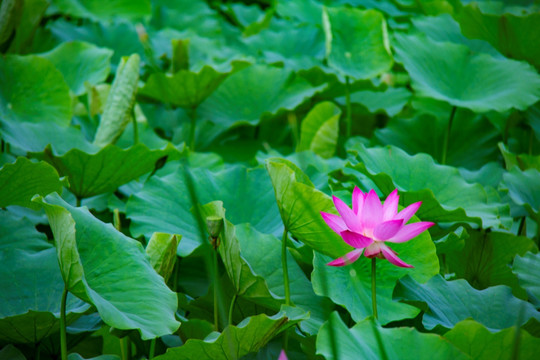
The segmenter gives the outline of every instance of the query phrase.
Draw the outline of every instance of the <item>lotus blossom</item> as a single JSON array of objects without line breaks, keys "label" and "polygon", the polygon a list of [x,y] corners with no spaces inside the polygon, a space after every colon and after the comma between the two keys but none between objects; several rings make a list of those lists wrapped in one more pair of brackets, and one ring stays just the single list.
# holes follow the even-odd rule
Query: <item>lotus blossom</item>
[{"label": "lotus blossom", "polygon": [[340,216],[332,214],[321,212],[321,216],[332,230],[342,237],[344,241],[356,249],[327,264],[331,266],[342,266],[355,262],[363,253],[366,257],[371,258],[376,257],[385,258],[391,263],[400,267],[412,268],[413,266],[402,261],[392,249],[386,243],[402,243],[410,240],[435,224],[431,222],[419,222],[406,224],[419,208],[422,202],[413,203],[398,213],[399,196],[396,189],[388,196],[383,205],[373,189],[365,193],[355,186],[352,197],[352,209],[340,199],[333,195],[333,202]]},{"label": "lotus blossom", "polygon": [[278,360],[288,360],[288,359],[284,350],[281,350]]}]

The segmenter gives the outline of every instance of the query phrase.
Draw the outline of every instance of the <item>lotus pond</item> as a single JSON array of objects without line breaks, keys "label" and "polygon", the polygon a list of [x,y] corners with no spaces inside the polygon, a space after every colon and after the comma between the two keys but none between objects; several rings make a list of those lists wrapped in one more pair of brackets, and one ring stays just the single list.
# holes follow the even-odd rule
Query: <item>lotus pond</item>
[{"label": "lotus pond", "polygon": [[257,359],[488,359],[537,359],[540,353],[540,7],[538,0],[262,0],[256,1],[146,0],[0,0],[0,359],[20,360]]}]

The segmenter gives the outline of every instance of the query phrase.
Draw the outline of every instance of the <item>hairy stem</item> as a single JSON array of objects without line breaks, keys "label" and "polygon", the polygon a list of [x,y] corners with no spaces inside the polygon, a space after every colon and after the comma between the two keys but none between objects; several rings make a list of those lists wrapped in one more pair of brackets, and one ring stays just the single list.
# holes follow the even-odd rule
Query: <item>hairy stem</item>
[{"label": "hairy stem", "polygon": [[218,276],[219,278],[218,269],[218,256],[217,249],[214,250],[213,258],[214,282],[213,280],[214,287],[213,291],[214,295],[214,323],[215,331],[219,331],[219,317],[218,296]]},{"label": "hairy stem", "polygon": [[378,319],[377,307],[376,300],[376,257],[371,258],[371,291],[372,301],[373,315],[375,319]]},{"label": "hairy stem", "polygon": [[149,354],[149,360],[152,360],[154,356],[155,352],[156,338],[153,338],[151,341],[150,345]]},{"label": "hairy stem", "polygon": [[237,294],[235,293],[231,301],[231,302],[228,315],[228,325],[233,325],[232,319],[233,317],[233,312],[236,300],[237,300]]},{"label": "hairy stem", "polygon": [[282,251],[281,255],[282,259],[282,263],[283,277],[285,293],[285,304],[287,305],[291,305],[290,292],[289,279],[288,275],[287,252],[287,235],[288,231],[285,227],[284,230],[282,240]]},{"label": "hairy stem", "polygon": [[60,332],[61,354],[61,360],[67,360],[67,347],[66,324],[66,306],[68,290],[67,284],[65,284],[61,300],[61,306],[60,313],[61,311],[60,324]]},{"label": "hairy stem", "polygon": [[441,164],[446,164],[447,159],[447,155],[449,143],[449,139],[453,121],[457,108],[456,106],[453,106],[451,112],[447,126],[446,133],[445,131],[444,138],[443,147],[442,151]]},{"label": "hairy stem", "polygon": [[196,108],[192,108],[188,113],[189,116],[191,121],[190,133],[189,142],[189,147],[191,151],[194,151],[195,149],[196,126]]},{"label": "hairy stem", "polygon": [[345,77],[346,83],[345,89],[346,103],[346,135],[348,139],[351,136],[352,132],[352,112],[351,108],[350,89],[350,80],[348,76]]}]

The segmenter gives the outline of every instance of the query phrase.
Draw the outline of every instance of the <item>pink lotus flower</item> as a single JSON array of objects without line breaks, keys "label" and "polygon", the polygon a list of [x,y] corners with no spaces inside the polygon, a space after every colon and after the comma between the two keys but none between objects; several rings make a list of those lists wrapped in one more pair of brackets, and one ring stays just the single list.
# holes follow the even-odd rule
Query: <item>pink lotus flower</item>
[{"label": "pink lotus flower", "polygon": [[342,266],[352,263],[358,259],[363,252],[366,257],[371,258],[376,257],[385,258],[391,263],[400,267],[412,268],[413,266],[402,261],[392,249],[385,244],[407,242],[435,224],[431,222],[421,222],[406,224],[419,208],[422,202],[413,203],[398,213],[399,196],[396,189],[388,196],[383,205],[373,189],[364,194],[359,188],[355,186],[352,197],[352,209],[337,197],[333,196],[333,202],[340,216],[322,212],[321,215],[330,228],[342,237],[344,241],[356,249],[327,264],[333,266]]},{"label": "pink lotus flower", "polygon": [[281,350],[281,352],[279,356],[278,360],[288,360],[288,359],[284,350]]}]

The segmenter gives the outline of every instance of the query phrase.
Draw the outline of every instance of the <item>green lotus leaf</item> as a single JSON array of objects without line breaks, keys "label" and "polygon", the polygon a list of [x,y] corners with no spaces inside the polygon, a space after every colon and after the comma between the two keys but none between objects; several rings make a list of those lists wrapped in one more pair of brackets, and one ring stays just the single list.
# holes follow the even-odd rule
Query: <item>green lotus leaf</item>
[{"label": "green lotus leaf", "polygon": [[[371,113],[375,113],[382,109],[388,116],[394,116],[400,112],[409,101],[411,97],[411,93],[405,88],[391,88],[391,87],[383,91],[371,91],[367,90],[354,92],[350,95],[351,103],[356,103],[364,105]],[[341,97],[336,100],[343,106],[346,102],[345,97]]]},{"label": "green lotus leaf", "polygon": [[[285,294],[283,282],[283,271],[281,263],[281,241],[271,234],[263,234],[259,232],[249,224],[236,225],[236,236],[240,249],[241,256],[253,271],[264,279],[271,293],[276,295],[282,302],[285,298]],[[326,299],[315,294],[312,285],[289,252],[287,258],[291,301],[296,306],[310,313],[309,319],[300,322],[300,328],[311,335],[316,334],[328,315],[332,306],[331,302]],[[280,308],[271,307],[276,311]],[[265,254],[262,258],[261,253]]]},{"label": "green lotus leaf", "polygon": [[135,53],[143,56],[144,52],[143,46],[139,40],[134,24],[123,21],[113,21],[105,23],[86,23],[85,26],[78,26],[73,22],[69,22],[62,18],[50,24],[50,29],[53,35],[60,41],[66,42],[71,41],[82,41],[91,43],[101,48],[106,48],[114,50],[112,61],[113,64],[118,64],[123,56],[129,56]]},{"label": "green lotus leaf", "polygon": [[411,19],[415,28],[437,42],[448,42],[466,45],[473,51],[477,53],[486,53],[491,55],[494,57],[501,57],[501,54],[486,41],[474,39],[470,39],[463,35],[460,28],[460,24],[449,14],[442,14],[438,16],[416,17]]},{"label": "green lotus leaf", "polygon": [[481,290],[496,285],[506,285],[512,288],[513,293],[520,298],[527,299],[525,291],[518,285],[518,278],[511,271],[508,265],[514,258],[517,254],[522,256],[528,251],[538,251],[535,243],[529,238],[514,235],[510,233],[488,232],[470,231],[464,247],[461,251],[447,253],[446,258],[446,262],[451,272],[456,274],[457,278],[464,278],[474,287]]},{"label": "green lotus leaf", "polygon": [[70,353],[68,356],[68,360],[119,360],[120,358],[119,356],[115,355],[108,355],[110,354],[100,355],[95,357],[89,358],[85,358],[80,355],[81,354],[75,353]]},{"label": "green lotus leaf", "polygon": [[99,149],[87,141],[80,129],[70,126],[68,127],[45,122],[35,123],[0,123],[0,129],[2,133],[2,138],[11,145],[26,152],[42,152],[49,144],[55,153],[64,153],[74,148],[89,152],[94,152]]},{"label": "green lotus leaf", "polygon": [[181,235],[177,235],[162,233],[154,233],[148,243],[145,250],[148,255],[151,264],[158,274],[160,274],[164,279],[167,282],[172,272],[177,259],[176,250],[177,252],[178,243],[181,239]]},{"label": "green lotus leaf", "polygon": [[62,192],[62,183],[56,170],[51,166],[43,161],[37,162],[33,162],[23,157],[18,157],[15,163],[9,164],[5,164],[0,170],[0,207],[5,207],[11,205],[16,205],[28,207],[34,209],[39,209],[39,206],[31,201],[32,197],[37,194],[44,196],[53,192]]},{"label": "green lotus leaf", "polygon": [[[477,116],[465,109],[458,109],[453,120],[453,125],[450,132],[446,163],[450,165],[472,169],[476,169],[488,162],[497,160],[498,154],[496,150],[496,143],[500,138],[498,132],[485,117]],[[410,119],[405,119],[397,117],[391,118],[389,122],[385,128],[375,130],[375,138],[383,144],[397,146],[410,154],[425,153],[430,155],[435,159],[440,160],[442,156],[444,137],[448,124],[448,117],[438,118],[427,115],[418,115]]]},{"label": "green lotus leaf", "polygon": [[257,125],[263,116],[275,114],[281,110],[293,110],[325,86],[312,87],[306,80],[295,76],[291,71],[263,65],[253,65],[229,76],[214,93],[201,104],[198,110],[199,117],[210,120],[219,126],[226,128],[242,124]]},{"label": "green lotus leaf", "polygon": [[76,208],[68,204],[55,193],[45,198],[39,197],[34,200],[43,206],[47,214],[55,240],[58,258],[63,278],[70,292],[94,305],[105,323],[118,329],[139,329],[142,339],[148,339],[170,334],[176,330],[179,325],[174,316],[177,306],[177,297],[165,284],[162,277],[157,274],[150,264],[141,244],[117,231],[112,225],[103,223],[92,215],[86,208]]},{"label": "green lotus leaf", "polygon": [[[333,313],[330,319],[323,326],[317,338],[317,353],[329,360],[353,360],[358,359],[360,354],[363,359],[375,360],[384,358],[389,359],[444,359],[451,360],[468,359],[467,356],[447,341],[435,334],[422,333],[413,328],[402,327],[398,328],[383,328],[369,319],[361,322],[349,329],[343,322],[337,313]],[[332,340],[335,345],[335,353],[332,346]]]},{"label": "green lotus leaf", "polygon": [[105,2],[98,0],[53,0],[54,3],[60,11],[67,15],[95,20],[96,21],[109,21],[116,17],[120,17],[131,20],[139,19],[151,15],[151,4],[149,0],[112,0]]},{"label": "green lotus leaf", "polygon": [[0,210],[0,249],[3,251],[14,248],[21,249],[30,252],[38,252],[42,250],[48,249],[53,246],[47,241],[45,234],[38,232],[31,221],[26,218],[21,218],[9,211],[4,210]]},{"label": "green lotus leaf", "polygon": [[35,33],[36,28],[39,24],[45,14],[46,9],[50,6],[50,1],[46,0],[25,0],[24,3],[17,1],[16,2],[22,5],[22,13],[20,16],[19,22],[15,32],[15,35],[9,48],[9,53],[20,53],[26,50],[29,46]]},{"label": "green lotus leaf", "polygon": [[96,85],[106,80],[110,70],[110,60],[113,54],[110,49],[100,48],[94,45],[88,43],[77,41],[63,43],[54,49],[46,53],[39,55],[52,62],[63,75],[72,92],[76,95],[81,95],[86,92],[85,81],[92,85]]},{"label": "green lotus leaf", "polygon": [[225,210],[221,201],[215,201],[201,207],[201,215],[204,220],[210,217],[223,219],[223,225],[221,231],[218,233],[219,241],[218,251],[233,285],[237,295],[243,298],[252,299],[270,308],[281,306],[277,296],[271,293],[264,278],[255,272],[250,265],[242,256],[239,241],[236,235],[236,227],[225,218]]},{"label": "green lotus leaf", "polygon": [[45,161],[54,166],[59,173],[69,179],[69,189],[73,194],[82,199],[109,192],[114,191],[120,186],[126,183],[154,170],[158,161],[169,158],[174,159],[180,157],[179,151],[171,145],[161,150],[151,150],[143,144],[138,144],[126,149],[122,149],[114,145],[107,146],[93,154],[76,149],[71,150],[62,155],[55,155],[49,147],[40,153],[32,153],[32,156]]},{"label": "green lotus leaf", "polygon": [[480,225],[484,228],[493,227],[510,227],[509,207],[493,200],[489,191],[479,184],[471,184],[465,181],[457,169],[453,167],[436,164],[430,156],[425,154],[409,155],[399,148],[391,146],[383,148],[366,148],[361,145],[353,147],[357,154],[357,159],[362,162],[353,166],[354,171],[368,176],[384,194],[388,194],[397,187],[400,191],[400,203],[405,204],[410,204],[417,201],[423,201],[422,205],[416,214],[419,218],[437,223],[467,223]]},{"label": "green lotus leaf", "polygon": [[5,346],[0,351],[0,358],[4,359],[17,360],[26,360],[26,358],[21,351],[11,344],[9,344]]},{"label": "green lotus leaf", "polygon": [[506,169],[510,170],[515,167],[516,167],[523,171],[528,169],[533,168],[540,171],[540,156],[536,155],[522,154],[515,154],[511,152],[504,143],[500,142],[498,146],[503,156],[505,163]]},{"label": "green lotus leaf", "polygon": [[172,75],[168,75],[163,73],[155,73],[150,75],[145,85],[139,92],[139,96],[148,97],[169,104],[186,108],[196,108],[202,102],[225,80],[229,73],[220,73],[210,66],[205,66],[197,72],[186,70],[181,70]]},{"label": "green lotus leaf", "polygon": [[71,118],[71,99],[69,93],[69,88],[64,79],[62,74],[49,60],[32,55],[24,56],[8,55],[0,58],[0,118],[2,122],[18,124],[22,122],[39,123],[54,123],[65,126],[69,125]]},{"label": "green lotus leaf", "polygon": [[[400,279],[394,291],[394,299],[412,303],[418,306],[427,305],[428,309],[424,313],[422,322],[426,329],[430,330],[438,326],[449,329],[453,328],[460,321],[470,318],[480,323],[492,332],[508,328],[517,324],[524,325],[530,320],[536,322],[540,321],[540,315],[533,306],[529,303],[514,297],[510,288],[503,285],[490,287],[484,290],[477,290],[473,288],[464,280],[446,281],[438,274],[425,284],[421,284],[408,276]],[[527,328],[528,324],[523,327]]]},{"label": "green lotus leaf", "polygon": [[321,253],[335,258],[343,255],[353,248],[345,244],[339,236],[329,228],[320,215],[320,211],[336,213],[333,202],[329,196],[314,188],[308,177],[295,165],[284,159],[272,159],[267,162],[266,166],[274,187],[275,196],[282,220],[286,228],[295,238]]},{"label": "green lotus leaf", "polygon": [[385,19],[381,13],[375,10],[362,10],[346,8],[325,8],[323,12],[323,22],[326,38],[326,49],[328,65],[343,76],[348,76],[354,79],[369,79],[388,71],[392,68],[393,60],[391,55]]},{"label": "green lotus leaf", "polygon": [[[434,244],[428,232],[426,231],[406,243],[390,245],[392,249],[396,251],[402,260],[414,266],[413,270],[394,266],[386,260],[377,260],[377,302],[379,310],[379,321],[383,324],[407,318],[413,318],[419,313],[418,309],[406,304],[396,302],[392,300],[392,294],[397,280],[407,274],[422,283],[439,273],[439,262]],[[320,254],[316,252],[312,277],[313,288],[317,294],[330,297],[336,303],[342,305],[350,312],[353,319],[357,322],[361,321],[372,314],[371,293],[371,260],[363,256],[351,265],[338,268],[325,265],[334,259]]]},{"label": "green lotus leaf", "polygon": [[[3,249],[0,253],[0,260],[2,264],[0,271],[0,285],[2,289],[0,296],[0,340],[16,343],[37,343],[59,330],[61,300],[64,287],[59,267],[55,249],[51,248],[37,252],[29,252],[22,249]],[[68,295],[66,306],[67,324],[71,323],[91,306],[71,295]]]},{"label": "green lotus leaf", "polygon": [[540,41],[540,31],[538,24],[540,21],[540,15],[537,11],[527,14],[512,14],[510,13],[496,14],[487,13],[483,11],[475,4],[469,4],[461,9],[457,17],[463,34],[469,38],[474,39],[481,39],[487,41],[505,56],[519,60],[523,60],[527,61],[538,69],[540,68],[540,49],[536,46],[530,46]]},{"label": "green lotus leaf", "polygon": [[292,18],[302,23],[320,24],[321,23],[323,7],[321,3],[315,0],[297,0],[295,1],[278,1],[277,3],[276,10],[279,15],[285,18]]},{"label": "green lotus leaf", "polygon": [[337,144],[339,128],[339,119],[341,114],[341,110],[337,106],[331,102],[321,102],[312,109],[303,120],[301,124],[300,141],[297,147],[296,151],[310,150],[324,158],[331,158],[335,151]]},{"label": "green lotus leaf", "polygon": [[[480,324],[472,320],[465,320],[455,325],[456,326],[443,336],[451,343],[473,359],[484,360],[501,360],[510,358],[515,355],[513,352],[513,347],[516,340],[515,327],[493,333]],[[519,341],[519,353],[518,358],[523,359],[530,359],[534,358],[540,345],[540,339],[532,336],[525,331],[521,331]]]},{"label": "green lotus leaf", "polygon": [[307,70],[316,67],[321,67],[325,52],[324,45],[324,35],[322,30],[315,26],[294,27],[289,23],[285,22],[275,26],[264,30],[255,36],[248,37],[245,41],[254,52],[262,57],[262,59],[268,63],[283,63],[285,68],[297,71],[302,70]]},{"label": "green lotus leaf", "polygon": [[540,280],[538,276],[540,269],[540,254],[538,253],[534,254],[529,252],[524,255],[516,256],[513,263],[512,272],[517,276],[520,286],[527,290],[531,302],[538,306],[540,303]]},{"label": "green lotus leaf", "polygon": [[[487,54],[475,54],[465,45],[438,42],[423,36],[410,36],[395,34],[396,44],[394,45],[397,60],[403,64],[411,77],[413,87],[419,95],[445,101],[456,107],[465,107],[477,112],[486,112],[492,110],[503,112],[513,108],[524,110],[540,99],[540,76],[529,64],[513,60],[494,58]],[[525,80],[517,82],[516,78]],[[492,76],[498,74],[496,78]]]},{"label": "green lotus leaf", "polygon": [[238,359],[252,352],[256,352],[268,343],[273,337],[302,320],[306,319],[307,314],[298,308],[284,306],[278,314],[270,317],[266,314],[262,314],[249,317],[236,326],[227,326],[222,333],[212,333],[204,340],[194,339],[190,339],[182,346],[173,348],[169,348],[165,354],[154,358],[157,360],[177,359],[181,358],[187,360],[231,360]]},{"label": "green lotus leaf", "polygon": [[504,184],[508,189],[508,193],[510,197],[517,205],[524,206],[531,216],[535,218],[538,222],[540,219],[540,173],[537,169],[529,169],[521,172],[518,168],[514,168],[503,175],[503,180]]},{"label": "green lotus leaf", "polygon": [[[190,170],[199,204],[205,204],[212,201],[222,200],[227,211],[227,219],[235,224],[250,223],[260,232],[281,235],[282,226],[272,192],[272,185],[265,170],[261,168],[249,169],[238,164],[214,171],[203,168],[194,168]],[[183,168],[179,167],[172,173],[162,176],[154,176],[147,181],[142,189],[131,197],[127,204],[126,214],[131,220],[130,231],[136,237],[143,235],[149,238],[154,232],[181,233],[183,237],[178,250],[179,256],[186,256],[202,244],[205,240],[201,239],[196,220],[190,210],[193,206],[188,188],[185,181]],[[242,189],[242,196],[238,197],[238,189]]]}]

